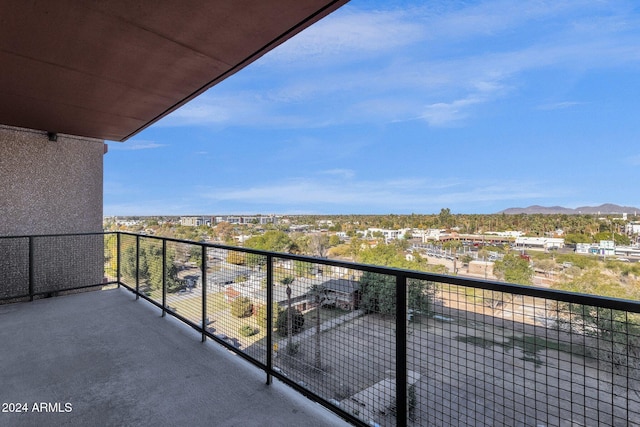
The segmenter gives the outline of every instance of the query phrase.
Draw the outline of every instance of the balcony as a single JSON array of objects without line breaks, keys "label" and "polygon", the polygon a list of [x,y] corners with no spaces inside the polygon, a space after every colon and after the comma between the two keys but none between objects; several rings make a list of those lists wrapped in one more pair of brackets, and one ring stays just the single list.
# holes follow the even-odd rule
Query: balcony
[{"label": "balcony", "polygon": [[[2,424],[28,425],[55,422],[71,425],[104,424],[214,425],[335,425],[344,421],[356,425],[481,425],[528,426],[589,425],[640,426],[640,303],[579,294],[246,249],[123,233],[101,233],[76,235],[0,237],[0,298],[5,302],[34,301],[0,306],[3,368],[1,396],[7,411],[27,402],[29,414],[1,413]],[[277,314],[289,306],[291,315]],[[32,407],[43,403],[41,413]]]}]

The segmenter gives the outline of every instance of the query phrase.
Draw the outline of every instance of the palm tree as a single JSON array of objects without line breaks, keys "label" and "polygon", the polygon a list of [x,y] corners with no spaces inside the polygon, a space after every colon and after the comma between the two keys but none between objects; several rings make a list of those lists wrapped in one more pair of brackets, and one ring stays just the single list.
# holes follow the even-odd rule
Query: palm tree
[{"label": "palm tree", "polygon": [[288,308],[287,309],[287,330],[288,342],[287,346],[290,351],[292,350],[292,310],[291,295],[292,291],[290,285],[293,281],[292,277],[286,276],[281,281],[282,284],[287,286],[286,291]]},{"label": "palm tree", "polygon": [[321,343],[320,328],[321,330],[320,312],[322,304],[326,296],[326,288],[321,285],[315,284],[309,290],[308,295],[313,301],[316,305],[316,328],[315,353],[314,362],[316,369],[320,370],[322,366],[321,353]]}]

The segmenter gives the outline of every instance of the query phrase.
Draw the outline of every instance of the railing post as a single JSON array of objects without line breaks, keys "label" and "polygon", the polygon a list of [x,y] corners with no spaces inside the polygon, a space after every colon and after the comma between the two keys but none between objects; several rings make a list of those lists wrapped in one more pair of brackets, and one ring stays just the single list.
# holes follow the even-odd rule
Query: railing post
[{"label": "railing post", "polygon": [[117,275],[118,288],[119,286],[120,288],[121,280],[121,233],[117,231],[116,237],[117,235],[116,244],[117,248],[116,249]]},{"label": "railing post", "polygon": [[166,246],[167,248],[166,242],[167,242],[164,238],[162,241],[162,317],[165,317],[166,313]]},{"label": "railing post", "polygon": [[202,250],[201,257],[201,271],[202,293],[202,335],[201,339],[203,343],[206,341],[207,315],[207,302],[206,298],[207,290],[207,249],[205,245],[200,246]]},{"label": "railing post", "polygon": [[266,313],[267,311],[266,327],[267,331],[266,340],[267,352],[266,357],[267,371],[267,379],[266,384],[269,385],[272,383],[272,378],[273,362],[272,358],[273,352],[273,258],[271,255],[267,255],[266,265],[267,267],[267,306]]},{"label": "railing post", "polygon": [[34,247],[33,236],[30,236],[29,239],[29,278],[28,277],[29,283],[28,282],[29,289],[29,293],[30,301],[33,301],[34,297]]},{"label": "railing post", "polygon": [[407,425],[407,415],[408,411],[407,400],[407,278],[403,275],[396,275],[396,420],[397,426],[403,427]]},{"label": "railing post", "polygon": [[136,234],[136,300],[140,299],[139,298],[139,279],[140,273],[139,268],[140,258],[139,260],[140,240],[140,236]]}]

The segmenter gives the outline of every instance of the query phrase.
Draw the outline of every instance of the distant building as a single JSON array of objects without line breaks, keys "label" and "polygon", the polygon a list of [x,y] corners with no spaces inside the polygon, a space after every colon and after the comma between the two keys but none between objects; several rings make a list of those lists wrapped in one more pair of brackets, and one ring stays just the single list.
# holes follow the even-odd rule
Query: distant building
[{"label": "distant building", "polygon": [[565,242],[563,238],[541,237],[517,237],[515,241],[516,247],[523,248],[536,248],[548,250],[551,249],[559,249],[565,247]]},{"label": "distant building", "polygon": [[[288,286],[291,290],[291,303],[292,307],[304,312],[309,308],[308,293],[313,284],[320,284],[320,281],[311,279],[297,278]],[[273,287],[273,301],[277,303],[280,308],[286,308],[288,305],[287,285],[277,285]],[[253,294],[253,302],[259,304],[266,304],[267,298],[267,289],[261,289],[261,290]]]},{"label": "distant building", "polygon": [[581,254],[595,254],[599,252],[599,249],[597,245],[589,243],[577,243],[576,246],[575,252]]},{"label": "distant building", "polygon": [[625,232],[629,235],[639,235],[640,233],[640,222],[629,222],[625,227]]},{"label": "distant building", "polygon": [[407,228],[395,230],[391,229],[373,228],[368,228],[367,231],[370,235],[378,234],[378,233],[383,235],[386,241],[401,239],[403,239],[406,233],[411,231],[411,229]]},{"label": "distant building", "polygon": [[194,227],[206,225],[207,226],[211,226],[211,217],[203,216],[185,216],[180,218],[180,225],[185,226],[194,226]]},{"label": "distant building", "polygon": [[501,237],[513,237],[517,238],[522,236],[523,233],[520,231],[510,231],[498,232],[488,231],[483,234],[488,235],[493,235]]},{"label": "distant building", "polygon": [[227,222],[228,223],[237,225],[258,224],[262,225],[272,223],[277,223],[276,215],[271,215],[265,216],[261,215],[255,216],[232,216],[215,216],[215,223]]},{"label": "distant building", "polygon": [[611,256],[615,255],[615,243],[614,241],[606,240],[602,240],[600,241],[599,250],[599,254],[602,255],[607,256]]},{"label": "distant building", "polygon": [[423,231],[422,229],[420,233],[416,233],[415,229],[412,233],[416,237],[421,237],[423,243],[427,243],[432,240],[439,241],[442,236],[446,235],[446,230],[442,229],[428,229]]},{"label": "distant building", "polygon": [[343,309],[350,310],[358,309],[360,301],[360,283],[354,280],[340,279],[332,279],[322,282],[320,286],[325,289],[325,293],[326,297],[322,304],[331,304]]}]

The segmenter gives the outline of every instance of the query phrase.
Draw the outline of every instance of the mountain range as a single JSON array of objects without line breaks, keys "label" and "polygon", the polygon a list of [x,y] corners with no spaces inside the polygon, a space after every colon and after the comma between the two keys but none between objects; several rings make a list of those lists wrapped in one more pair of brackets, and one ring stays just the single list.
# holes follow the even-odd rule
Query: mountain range
[{"label": "mountain range", "polygon": [[615,204],[607,203],[599,206],[588,206],[578,207],[574,209],[557,206],[546,207],[544,206],[535,205],[524,208],[509,208],[497,213],[512,214],[570,214],[619,214],[626,213],[631,214],[640,213],[640,209],[636,207],[620,206]]}]

